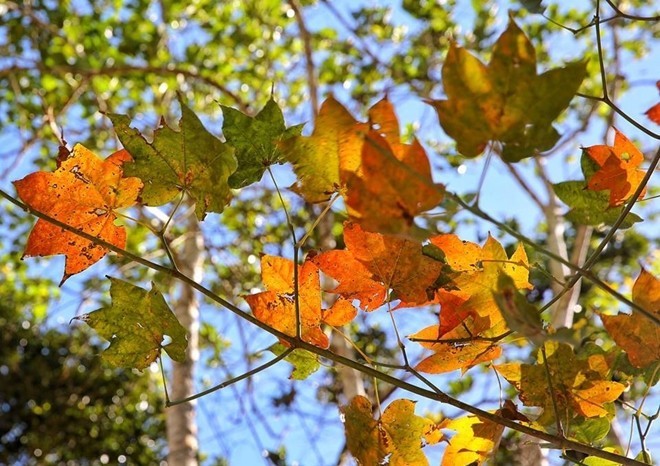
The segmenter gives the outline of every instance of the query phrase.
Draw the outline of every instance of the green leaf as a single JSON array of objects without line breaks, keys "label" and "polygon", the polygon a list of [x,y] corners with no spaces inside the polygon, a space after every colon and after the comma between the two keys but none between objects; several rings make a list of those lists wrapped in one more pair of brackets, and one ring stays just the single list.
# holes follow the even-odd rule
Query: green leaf
[{"label": "green leaf", "polygon": [[140,198],[144,204],[156,206],[165,204],[173,200],[183,190],[196,202],[196,215],[201,221],[208,212],[221,213],[232,197],[228,181],[229,176],[236,171],[237,164],[233,149],[208,132],[193,111],[183,103],[181,96],[179,97],[182,113],[179,132],[169,128],[163,121],[154,134],[153,142],[148,142],[137,129],[130,127],[130,118],[125,115],[107,114],[112,122],[118,137],[125,148],[133,157],[135,163],[124,164],[124,175],[139,177],[145,184]]},{"label": "green leaf", "polygon": [[285,162],[283,155],[278,147],[278,142],[301,133],[303,125],[297,125],[286,129],[283,113],[275,101],[271,99],[261,111],[254,117],[250,117],[233,108],[221,105],[224,117],[223,124],[223,133],[228,143],[235,148],[235,154],[238,164],[237,170],[229,177],[229,187],[234,188],[241,188],[259,181],[267,167],[273,164]]},{"label": "green leaf", "polygon": [[[620,466],[620,463],[612,461],[598,457],[593,456],[589,456],[583,460],[582,464],[586,466]],[[621,454],[621,452],[611,447],[606,447],[602,450],[617,454]]]},{"label": "green leaf", "polygon": [[519,0],[519,2],[525,9],[531,13],[540,14],[544,12],[546,8],[542,4],[542,0]]},{"label": "green leaf", "polygon": [[[157,359],[162,349],[175,361],[183,362],[186,356],[187,334],[172,312],[153,282],[150,292],[119,279],[108,277],[111,282],[110,294],[112,299],[111,305],[74,318],[83,321],[92,328],[103,338],[110,342],[110,346],[102,353],[102,357],[115,367],[126,367],[144,369]],[[166,345],[162,344],[166,335],[172,340]]]},{"label": "green leaf", "polygon": [[[318,356],[306,350],[300,349],[296,349],[284,359],[284,360],[295,366],[294,367],[289,379],[298,380],[304,380],[320,368],[320,364],[318,360]],[[278,356],[288,349],[280,343],[276,343],[269,348],[271,352]]]},{"label": "green leaf", "polygon": [[601,418],[595,418],[585,419],[580,422],[575,421],[571,423],[570,430],[571,437],[578,442],[585,444],[595,444],[606,437],[610,429],[610,420],[606,416]]},{"label": "green leaf", "polygon": [[[608,194],[605,192],[594,191],[586,189],[586,184],[582,181],[565,181],[553,185],[554,191],[561,201],[568,205],[572,209],[564,216],[569,220],[575,223],[587,225],[598,225],[602,224],[611,225],[617,220],[624,207],[609,207]],[[629,228],[635,223],[643,221],[639,216],[633,213],[629,213],[626,217],[620,228],[624,229]]]},{"label": "green leaf", "polygon": [[442,78],[447,100],[429,101],[436,109],[441,125],[447,134],[456,140],[459,152],[468,157],[475,157],[483,152],[489,141],[498,141],[503,145],[502,158],[509,162],[516,162],[552,148],[560,136],[551,124],[568,105],[586,74],[586,62],[574,62],[564,67],[551,70],[540,75],[536,75],[536,54],[532,44],[511,18],[508,28],[497,41],[490,63],[486,66],[477,58],[459,46],[452,44],[442,69]]}]

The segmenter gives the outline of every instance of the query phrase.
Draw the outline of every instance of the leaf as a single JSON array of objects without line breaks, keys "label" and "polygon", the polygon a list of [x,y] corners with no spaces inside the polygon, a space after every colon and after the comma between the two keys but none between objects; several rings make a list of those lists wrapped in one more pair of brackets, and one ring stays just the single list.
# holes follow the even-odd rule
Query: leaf
[{"label": "leaf", "polygon": [[[543,415],[536,421],[543,425],[551,424],[554,419],[553,397],[557,403],[559,419],[565,420],[573,418],[576,414],[587,418],[611,416],[606,405],[617,399],[626,387],[622,384],[606,380],[611,370],[602,355],[595,354],[583,359],[577,359],[570,345],[549,341],[544,344],[547,356],[547,368],[540,349],[535,365],[512,363],[495,366],[496,370],[510,383],[518,389],[520,399],[525,406],[538,406],[543,408]],[[551,393],[546,372],[550,373],[552,385]]]},{"label": "leaf", "polygon": [[[103,160],[78,143],[68,158],[64,159],[53,173],[35,172],[14,183],[19,197],[32,208],[81,231],[121,248],[126,245],[126,232],[123,226],[117,226],[115,210],[132,206],[135,202],[142,184],[138,178],[123,178],[122,165],[132,157],[123,149]],[[62,254],[66,257],[64,274],[60,285],[72,275],[82,272],[105,256],[109,250],[101,246],[39,218],[29,236],[24,256],[44,256]]]},{"label": "leaf", "polygon": [[344,419],[347,444],[348,449],[361,466],[377,466],[383,464],[387,457],[390,466],[424,466],[429,464],[421,449],[424,443],[437,443],[441,438],[439,431],[446,423],[436,424],[429,419],[414,415],[414,401],[402,399],[393,401],[384,411],[380,420],[373,419],[371,402],[363,396],[357,396],[352,399],[350,404],[341,408]]},{"label": "leaf", "polygon": [[[257,319],[290,336],[296,336],[296,314],[294,294],[294,266],[292,261],[279,257],[264,255],[261,260],[262,278],[268,291],[244,296]],[[329,345],[329,339],[321,329],[320,325],[322,320],[321,305],[321,294],[318,271],[317,267],[310,262],[305,262],[302,267],[299,266],[298,281],[299,302],[301,325],[301,336],[303,340],[326,349]]]},{"label": "leaf", "polygon": [[[264,255],[261,260],[261,276],[267,291],[244,297],[256,317],[274,328],[291,336],[296,336],[296,316],[294,288],[294,266],[293,261],[280,257]],[[330,345],[328,338],[320,327],[321,323],[337,326],[345,325],[356,316],[357,311],[351,303],[343,299],[338,299],[331,308],[326,310],[321,308],[321,293],[318,267],[309,259],[299,266],[298,277],[298,289],[302,339],[322,348],[326,348]],[[284,345],[289,346],[287,342],[281,341]]]},{"label": "leaf", "polygon": [[542,4],[542,0],[519,0],[519,2],[525,9],[531,13],[538,14],[543,14],[546,8]]},{"label": "leaf", "polygon": [[315,128],[311,136],[294,136],[280,143],[279,146],[287,161],[292,163],[298,180],[292,189],[303,197],[308,202],[315,203],[327,201],[333,193],[338,192],[340,188],[340,158],[341,146],[355,134],[357,122],[347,110],[336,100],[331,96],[323,102],[318,114]]},{"label": "leaf", "polygon": [[[623,210],[623,207],[610,207],[607,194],[605,193],[588,190],[585,181],[565,181],[553,185],[554,192],[561,201],[568,205],[571,209],[565,216],[569,221],[585,225],[601,225],[599,224],[611,225],[615,223]],[[635,223],[643,221],[639,216],[631,212],[626,217],[620,227],[623,229],[629,228]]]},{"label": "leaf", "polygon": [[[430,326],[409,337],[415,340],[429,340],[420,343],[424,347],[434,350],[436,353],[426,358],[416,365],[415,369],[420,372],[436,374],[449,372],[460,369],[464,373],[470,368],[478,364],[495,359],[501,355],[501,348],[492,342],[475,340],[461,343],[442,342],[443,339],[461,338],[461,336],[450,334],[438,336],[438,326]],[[467,334],[463,336],[468,340],[470,336]]]},{"label": "leaf", "polygon": [[[641,313],[633,310],[632,314],[621,314],[614,316],[600,315],[605,328],[619,346],[625,350],[631,363],[636,367],[642,368],[650,365],[660,360],[660,327]],[[642,270],[633,287],[633,302],[654,315],[660,317],[660,280],[642,268]]]},{"label": "leaf", "polygon": [[[111,282],[110,294],[112,299],[111,305],[74,318],[86,323],[102,337],[110,342],[110,346],[102,353],[102,357],[115,367],[124,367],[142,369],[147,367],[158,358],[162,348],[174,361],[183,362],[186,356],[187,334],[165,301],[162,294],[153,283],[150,292],[119,279],[108,277]],[[168,344],[163,346],[163,340],[167,335],[172,341]]]},{"label": "leaf", "polygon": [[[645,114],[651,121],[658,125],[660,125],[660,103],[657,103],[646,111]],[[656,86],[660,92],[660,81],[656,81]]]},{"label": "leaf", "polygon": [[[589,456],[583,459],[582,462],[585,466],[621,466],[621,463],[619,463],[598,457],[594,456]],[[604,447],[602,450],[620,455],[624,453],[619,449],[612,447]]]},{"label": "leaf", "polygon": [[425,303],[436,279],[441,273],[442,263],[428,257],[422,253],[422,244],[403,238],[364,231],[358,224],[349,221],[344,223],[344,239],[347,249],[342,251],[327,251],[312,257],[311,261],[318,265],[322,271],[339,282],[338,286],[330,291],[350,300],[359,299],[363,308],[368,311],[376,309],[384,303],[387,297],[388,290],[392,290],[396,296],[406,303],[421,304]]},{"label": "leaf", "polygon": [[238,166],[237,170],[229,177],[228,183],[231,188],[241,188],[259,181],[267,167],[276,163],[284,163],[285,159],[278,145],[282,141],[290,137],[299,135],[302,129],[302,125],[297,125],[287,129],[282,112],[275,100],[271,98],[263,109],[254,117],[250,117],[233,108],[221,105],[223,113],[223,133],[228,144],[234,147]]},{"label": "leaf", "polygon": [[311,259],[323,272],[339,282],[338,286],[329,291],[340,295],[348,300],[360,300],[362,310],[371,311],[379,307],[385,302],[387,295],[387,289],[384,283],[375,280],[373,275],[365,265],[354,257],[350,250],[330,250],[314,256]]},{"label": "leaf", "polygon": [[569,104],[586,74],[586,62],[575,62],[564,67],[551,70],[540,75],[536,75],[536,56],[534,48],[527,37],[511,18],[507,29],[497,40],[490,62],[487,66],[469,52],[455,44],[451,45],[442,70],[442,79],[447,99],[429,102],[437,111],[443,130],[457,142],[458,151],[467,157],[474,157],[482,153],[489,141],[499,141],[503,146],[502,157],[505,161],[514,162],[552,148],[560,137],[551,124]]},{"label": "leaf", "polygon": [[[614,128],[615,138],[613,146],[600,145],[584,148],[585,153],[600,167],[587,181],[587,188],[594,191],[609,190],[609,206],[619,206],[631,197],[638,188],[645,175],[645,171],[637,169],[644,162],[644,156],[625,135]],[[646,188],[640,193],[639,198],[644,196]]]},{"label": "leaf", "polygon": [[[294,366],[289,378],[295,380],[304,380],[317,371],[320,367],[318,356],[306,350],[298,348],[293,350],[293,351],[283,359]],[[277,343],[272,345],[269,350],[279,357],[288,348],[280,343]]]},{"label": "leaf", "polygon": [[145,185],[140,196],[145,205],[157,206],[165,204],[171,201],[182,192],[187,193],[196,204],[196,215],[201,221],[208,212],[221,213],[232,197],[227,179],[237,170],[237,162],[232,148],[207,131],[195,113],[183,103],[182,96],[178,95],[182,113],[179,132],[169,128],[162,119],[160,127],[155,130],[153,142],[148,142],[137,129],[130,128],[130,118],[125,115],[108,114],[120,141],[133,157],[135,162],[125,168],[127,174],[141,179]]},{"label": "leaf", "polygon": [[448,263],[457,272],[451,276],[451,289],[436,292],[436,302],[441,304],[440,325],[443,334],[464,322],[468,315],[472,317],[469,336],[497,336],[507,330],[504,318],[494,298],[494,293],[498,292],[498,281],[501,274],[509,275],[513,280],[516,289],[529,289],[529,268],[527,255],[523,247],[519,246],[512,256],[508,257],[500,243],[489,235],[483,247],[461,240],[455,235],[439,235],[431,238],[430,242],[442,250]]},{"label": "leaf", "polygon": [[536,345],[541,345],[546,337],[539,311],[536,307],[529,303],[525,297],[519,293],[512,278],[505,274],[500,274],[498,279],[497,290],[494,294],[495,301],[509,328],[518,332]]},{"label": "leaf", "polygon": [[414,217],[437,206],[443,199],[443,187],[433,183],[429,161],[424,149],[416,138],[411,145],[400,143],[399,126],[392,104],[385,98],[373,106],[369,111],[371,129],[366,135],[361,150],[361,158],[359,167],[353,171],[342,170],[341,177],[346,186],[345,199],[350,219],[360,224],[363,229],[370,231],[389,234],[406,234],[414,230]]},{"label": "leaf", "polygon": [[445,427],[457,431],[457,434],[450,439],[442,461],[441,466],[466,466],[470,465],[474,466],[483,464],[491,455],[498,445],[505,427],[489,421],[483,420],[475,416],[468,416],[453,420]]},{"label": "leaf", "polygon": [[583,419],[578,422],[571,423],[570,428],[570,437],[581,443],[593,445],[604,439],[607,435],[610,429],[610,420],[605,417],[599,418],[591,418]]}]

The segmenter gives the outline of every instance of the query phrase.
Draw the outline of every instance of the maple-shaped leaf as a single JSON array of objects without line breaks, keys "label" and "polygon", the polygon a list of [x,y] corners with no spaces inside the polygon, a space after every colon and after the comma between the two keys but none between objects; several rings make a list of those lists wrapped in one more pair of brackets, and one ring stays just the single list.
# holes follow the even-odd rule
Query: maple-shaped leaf
[{"label": "maple-shaped leaf", "polygon": [[499,444],[504,428],[502,425],[470,415],[465,417],[452,420],[445,428],[458,431],[450,440],[444,454],[441,466],[477,466],[485,463],[496,449]]},{"label": "maple-shaped leaf", "polygon": [[267,167],[273,164],[286,162],[278,146],[279,142],[293,136],[299,135],[303,125],[297,125],[286,129],[283,113],[272,97],[263,109],[254,117],[248,116],[233,108],[221,105],[223,113],[223,134],[228,144],[235,148],[235,154],[238,164],[237,170],[230,176],[228,181],[231,188],[241,188],[259,181]]},{"label": "maple-shaped leaf", "polygon": [[[656,124],[660,125],[660,103],[657,103],[646,111],[645,114],[650,120]],[[660,80],[656,82],[656,86],[660,92]]]},{"label": "maple-shaped leaf", "polygon": [[441,305],[440,324],[443,333],[450,330],[463,323],[469,315],[472,319],[468,329],[473,336],[496,336],[507,330],[506,322],[494,298],[494,293],[498,292],[498,280],[502,274],[510,276],[513,281],[513,287],[518,290],[531,288],[529,281],[529,266],[527,254],[520,244],[510,258],[501,244],[490,235],[483,247],[460,239],[455,235],[439,235],[431,238],[430,242],[443,251],[447,264],[455,270],[449,289],[437,291],[435,301]]},{"label": "maple-shaped leaf", "polygon": [[[599,145],[583,148],[589,157],[600,167],[587,181],[587,188],[594,191],[609,190],[609,206],[617,206],[622,204],[631,197],[638,188],[645,175],[645,171],[637,169],[644,162],[644,156],[630,140],[614,127],[615,137],[614,146]],[[642,198],[646,191],[645,188],[638,197]]]},{"label": "maple-shaped leaf", "polygon": [[[296,336],[297,332],[296,310],[294,292],[294,262],[280,257],[264,255],[261,260],[261,276],[267,291],[245,296],[245,298],[256,317],[274,328],[291,336]],[[299,266],[298,277],[298,298],[300,314],[301,335],[303,340],[326,349],[329,345],[329,339],[322,330],[320,326],[322,318],[321,307],[321,294],[318,268],[310,262],[305,262],[303,266]]]},{"label": "maple-shaped leaf", "polygon": [[[592,191],[586,188],[586,181],[565,181],[553,185],[553,189],[558,198],[571,208],[564,216],[566,219],[577,224],[588,225],[612,225],[618,220],[624,207],[611,207],[609,203],[609,198],[608,194],[604,192]],[[629,228],[643,219],[630,211],[619,228],[624,229]]]},{"label": "maple-shaped leaf", "polygon": [[[283,359],[294,366],[289,378],[293,380],[304,380],[317,371],[320,367],[320,363],[317,355],[301,348],[296,348],[288,355]],[[286,346],[280,343],[276,343],[269,348],[271,352],[278,356],[282,354],[287,350]]]},{"label": "maple-shaped leaf", "polygon": [[[274,256],[264,255],[261,260],[261,276],[267,291],[245,296],[245,298],[256,317],[274,328],[294,337],[297,329],[294,278],[294,265],[292,260]],[[330,325],[341,326],[351,321],[355,316],[357,312],[350,302],[339,300],[329,309],[321,309],[321,298],[322,300],[318,267],[308,259],[298,270],[298,298],[300,314],[301,334],[302,339],[322,348],[326,348],[330,345],[328,338],[322,330],[320,326],[322,322]]]},{"label": "maple-shaped leaf", "polygon": [[425,151],[417,139],[410,144],[403,144],[400,139],[400,131],[393,105],[385,98],[373,106],[369,111],[369,121],[372,129],[365,135],[361,148],[359,165],[350,170],[342,167],[341,176],[346,188],[344,195],[350,218],[359,223],[366,230],[391,234],[408,233],[414,226],[414,217],[437,206],[443,198],[443,187],[433,183],[429,161]]},{"label": "maple-shaped leaf", "polygon": [[577,62],[536,75],[536,52],[530,41],[511,18],[507,29],[497,40],[489,64],[485,65],[476,57],[455,44],[451,45],[442,69],[442,80],[447,99],[429,102],[435,107],[444,131],[456,141],[459,152],[468,157],[474,157],[482,153],[489,141],[499,141],[503,146],[502,156],[505,161],[514,162],[552,148],[561,136],[551,124],[569,104],[586,74],[586,62]]},{"label": "maple-shaped leaf", "polygon": [[407,303],[423,304],[428,301],[428,297],[432,292],[432,286],[440,274],[443,264],[423,254],[421,243],[401,237],[364,231],[359,224],[348,221],[344,223],[344,241],[347,249],[343,251],[330,251],[319,254],[311,259],[325,273],[339,282],[339,286],[332,291],[347,299],[359,299],[363,308],[373,310],[385,302],[388,290],[392,290],[396,297]]},{"label": "maple-shaped leaf", "polygon": [[[52,173],[36,172],[14,182],[18,195],[31,208],[48,215],[68,225],[120,248],[125,248],[126,234],[124,227],[115,225],[117,217],[114,210],[133,206],[142,184],[138,178],[123,178],[123,163],[131,161],[131,156],[124,150],[116,152],[104,160],[78,143],[70,155],[61,162],[59,167]],[[62,254],[66,255],[64,275],[61,284],[71,275],[82,272],[107,254],[107,249],[90,241],[39,218],[28,238],[24,256],[44,256]]]},{"label": "maple-shaped leaf", "polygon": [[[143,369],[147,367],[158,358],[162,348],[174,361],[184,362],[187,343],[187,331],[181,325],[154,284],[149,291],[113,277],[108,277],[111,282],[110,294],[112,299],[111,305],[74,318],[85,323],[95,330],[100,336],[110,342],[110,346],[102,353],[102,357],[115,367]],[[163,344],[166,337],[170,339],[169,344]]]},{"label": "maple-shaped leaf", "polygon": [[[536,421],[545,426],[553,422],[554,418],[553,397],[557,404],[559,418],[563,420],[570,419],[577,414],[587,418],[609,416],[610,412],[605,405],[616,400],[626,387],[622,384],[608,380],[611,370],[610,366],[602,355],[593,354],[584,359],[577,358],[569,345],[548,340],[545,344],[547,365],[544,361],[542,351],[538,352],[537,363],[533,365],[528,364],[512,363],[495,366],[496,370],[510,383],[518,389],[520,399],[525,406],[538,406],[543,408],[543,415]],[[552,393],[548,381],[548,371],[551,377]]]},{"label": "maple-shaped leaf", "polygon": [[160,126],[155,130],[152,142],[148,142],[137,129],[130,127],[130,119],[127,115],[109,114],[118,138],[133,157],[134,163],[125,166],[126,175],[139,177],[145,183],[141,195],[141,200],[145,205],[157,206],[165,204],[171,201],[182,192],[187,193],[196,204],[195,214],[201,221],[208,212],[221,213],[231,198],[231,191],[227,179],[238,169],[233,147],[223,143],[206,129],[192,110],[184,104],[179,94],[179,100],[182,114],[178,131],[171,128],[162,120]]},{"label": "maple-shaped leaf", "polygon": [[[633,310],[632,314],[621,314],[614,316],[600,315],[606,329],[618,345],[625,350],[631,363],[635,366],[641,368],[648,366],[660,360],[660,327],[638,311]],[[642,268],[641,274],[636,280],[632,290],[633,302],[654,315],[660,317],[660,280]]]},{"label": "maple-shaped leaf", "polygon": [[291,162],[298,179],[295,185],[292,189],[303,197],[308,202],[315,203],[327,201],[332,195],[340,190],[340,152],[345,151],[354,152],[353,143],[360,147],[363,140],[357,136],[360,127],[350,113],[336,100],[331,96],[323,102],[316,120],[316,125],[311,136],[295,136],[281,142],[279,146],[287,161]]},{"label": "maple-shaped leaf", "polygon": [[441,439],[440,430],[447,423],[436,424],[429,419],[418,416],[413,413],[415,404],[412,400],[401,399],[393,401],[385,410],[379,421],[373,418],[371,401],[362,396],[355,396],[348,405],[341,408],[344,420],[347,444],[348,449],[361,466],[375,466],[382,465],[387,457],[387,464],[394,466],[427,466],[429,463],[421,448],[426,444],[436,443]]}]

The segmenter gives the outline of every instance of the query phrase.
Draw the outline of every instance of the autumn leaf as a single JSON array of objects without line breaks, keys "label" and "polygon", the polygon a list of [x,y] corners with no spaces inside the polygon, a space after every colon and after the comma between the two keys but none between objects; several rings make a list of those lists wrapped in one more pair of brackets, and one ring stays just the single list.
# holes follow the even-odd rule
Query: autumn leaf
[{"label": "autumn leaf", "polygon": [[[462,374],[475,365],[495,359],[501,355],[501,349],[496,343],[475,339],[471,341],[471,335],[458,326],[456,331],[440,334],[439,326],[435,325],[426,328],[410,336],[413,341],[417,341],[424,347],[435,351],[434,355],[429,356],[416,365],[415,369],[420,372],[436,374],[449,372],[460,369]],[[464,343],[454,343],[453,339],[465,339]]]},{"label": "autumn leaf", "polygon": [[[131,160],[131,156],[123,149],[103,160],[78,143],[71,153],[53,173],[35,172],[14,183],[19,197],[33,209],[48,215],[70,226],[123,249],[126,243],[126,232],[123,226],[114,225],[117,218],[115,210],[132,206],[135,202],[142,184],[138,178],[124,178],[122,168],[124,163]],[[44,256],[62,254],[66,257],[64,274],[60,285],[72,275],[83,271],[105,256],[109,250],[101,246],[39,218],[29,236],[24,256]]]},{"label": "autumn leaf", "polygon": [[[308,202],[315,203],[327,201],[333,193],[338,192],[341,186],[340,177],[340,153],[344,150],[358,130],[357,122],[347,110],[336,100],[331,96],[323,102],[316,120],[316,125],[311,136],[295,136],[281,142],[279,146],[287,161],[292,163],[298,180],[292,189],[303,197]],[[361,147],[361,139],[357,139],[357,146]]]},{"label": "autumn leaf", "polygon": [[342,180],[346,186],[345,199],[349,216],[352,220],[360,224],[363,229],[380,233],[409,234],[414,227],[414,217],[437,206],[443,198],[443,187],[433,183],[429,161],[424,149],[416,139],[410,144],[403,144],[400,139],[400,130],[393,106],[387,99],[383,99],[372,107],[369,112],[371,130],[365,135],[361,150],[360,166],[352,171],[346,170],[341,171]]},{"label": "autumn leaf", "polygon": [[[344,241],[347,249],[340,252],[327,251],[310,259],[319,266],[324,273],[339,281],[339,286],[332,291],[347,299],[360,299],[362,307],[368,310],[373,310],[384,303],[388,290],[392,290],[395,296],[405,302],[422,304],[428,301],[429,292],[432,296],[432,286],[441,272],[442,263],[424,255],[421,243],[400,237],[369,232],[362,229],[360,225],[350,222],[344,222]],[[334,260],[342,260],[339,264]]]},{"label": "autumn leaf", "polygon": [[[618,345],[625,350],[631,363],[635,366],[641,368],[646,367],[657,361],[660,361],[660,327],[638,311],[633,310],[632,314],[622,314],[611,316],[599,314],[606,329]],[[633,287],[633,302],[654,315],[660,317],[660,280],[642,268],[642,270]]]},{"label": "autumn leaf", "polygon": [[227,180],[238,168],[233,148],[222,142],[206,130],[200,120],[190,108],[185,105],[180,94],[179,99],[182,113],[179,131],[174,130],[161,121],[160,127],[155,130],[152,142],[148,142],[138,130],[130,127],[130,118],[125,115],[109,114],[118,138],[124,146],[133,156],[134,162],[125,167],[126,175],[139,177],[145,185],[141,193],[141,200],[145,205],[156,206],[165,204],[176,198],[182,192],[186,192],[196,204],[195,213],[201,221],[208,212],[221,213],[231,198],[231,191]]},{"label": "autumn leaf", "polygon": [[[280,257],[264,255],[261,260],[261,269],[262,279],[267,291],[246,296],[245,298],[256,317],[274,328],[291,336],[297,336],[294,278],[294,262]],[[320,327],[321,323],[337,326],[341,326],[351,321],[356,315],[357,311],[351,303],[343,299],[337,300],[330,309],[321,309],[321,302],[322,296],[320,286],[319,269],[312,261],[306,260],[303,265],[299,266],[298,277],[298,290],[301,325],[301,338],[306,341],[322,348],[326,348],[330,345],[328,338]]]},{"label": "autumn leaf", "polygon": [[348,300],[360,300],[361,308],[367,311],[371,311],[379,307],[386,301],[388,289],[384,283],[377,281],[371,271],[348,250],[329,250],[313,256],[310,260],[326,274],[339,282],[338,286],[328,291],[339,295]]},{"label": "autumn leaf", "polygon": [[[187,338],[186,330],[180,324],[165,301],[163,296],[153,283],[150,291],[141,288],[119,279],[108,277],[111,282],[110,294],[112,299],[111,305],[74,318],[86,323],[102,337],[110,342],[110,346],[102,353],[102,357],[115,367],[122,367],[144,369],[158,358],[162,348],[174,361],[183,362],[186,356]],[[167,337],[172,340],[165,345],[163,340]]]},{"label": "autumn leaf", "polygon": [[415,403],[410,400],[401,399],[393,401],[384,411],[380,420],[373,419],[371,402],[363,396],[357,396],[352,399],[350,404],[341,408],[344,419],[344,424],[348,449],[361,466],[377,466],[383,464],[384,460],[388,458],[387,464],[394,466],[425,466],[429,464],[421,448],[426,444],[437,443],[441,438],[440,431],[447,423],[436,424],[429,419],[418,416],[414,414]]},{"label": "autumn leaf", "polygon": [[223,133],[228,143],[235,148],[235,154],[238,164],[237,170],[230,176],[228,181],[231,188],[240,188],[259,181],[267,167],[273,164],[285,162],[283,154],[278,146],[279,142],[300,134],[302,125],[286,128],[282,111],[272,97],[266,105],[255,117],[251,117],[233,108],[221,105],[223,113]]},{"label": "autumn leaf", "polygon": [[442,80],[447,99],[431,101],[439,116],[440,123],[446,133],[456,140],[459,152],[468,157],[474,157],[483,152],[489,141],[498,141],[503,145],[502,158],[508,162],[515,162],[552,148],[561,136],[551,124],[568,105],[586,74],[586,62],[577,62],[536,75],[536,55],[533,45],[511,17],[506,31],[497,40],[489,65],[485,65],[477,58],[456,44],[451,45],[442,69]]},{"label": "autumn leaf", "polygon": [[[638,188],[645,175],[645,171],[637,169],[644,162],[644,156],[634,144],[621,132],[614,128],[615,138],[613,146],[599,145],[584,148],[584,150],[599,168],[587,181],[587,188],[594,191],[609,190],[609,206],[617,206],[622,204],[631,197]],[[644,196],[646,188],[640,193],[639,198]]]},{"label": "autumn leaf", "polygon": [[464,417],[455,419],[447,424],[445,428],[457,431],[456,435],[451,438],[444,454],[441,466],[477,466],[483,464],[492,454],[499,444],[504,428],[504,426],[471,415]]},{"label": "autumn leaf", "polygon": [[[611,416],[606,405],[616,400],[626,387],[622,384],[608,380],[611,370],[602,355],[593,354],[584,359],[577,358],[569,345],[548,340],[545,344],[548,365],[543,360],[542,350],[538,352],[536,365],[512,363],[495,366],[496,370],[510,383],[518,389],[520,399],[525,406],[538,406],[543,408],[543,413],[537,421],[543,425],[551,424],[554,418],[553,397],[557,404],[559,418],[563,420],[572,418],[576,414],[587,418]],[[551,378],[552,392],[550,391],[547,374],[549,371]]]},{"label": "autumn leaf", "polygon": [[501,244],[490,235],[483,247],[461,240],[455,235],[440,235],[431,238],[430,242],[444,252],[447,263],[457,272],[451,277],[451,288],[436,293],[436,302],[441,304],[440,325],[447,332],[464,321],[467,316],[472,316],[473,320],[469,328],[473,336],[497,336],[507,330],[506,322],[494,298],[494,293],[498,292],[498,281],[502,273],[512,277],[514,289],[531,289],[529,282],[529,267],[527,254],[520,244],[510,258]]},{"label": "autumn leaf", "polygon": [[[279,257],[264,255],[261,260],[261,269],[262,279],[268,291],[244,296],[256,318],[289,336],[297,336],[296,310],[294,295],[294,266],[292,261]],[[318,268],[310,262],[306,262],[299,269],[298,278],[299,282],[298,291],[298,298],[300,313],[301,336],[303,340],[326,349],[329,345],[329,339],[321,329],[320,325],[322,320],[321,305],[321,295]]]},{"label": "autumn leaf", "polygon": [[[660,125],[660,103],[657,103],[646,111],[645,114],[650,120],[656,124]],[[660,81],[656,81],[656,86],[660,92]]]}]

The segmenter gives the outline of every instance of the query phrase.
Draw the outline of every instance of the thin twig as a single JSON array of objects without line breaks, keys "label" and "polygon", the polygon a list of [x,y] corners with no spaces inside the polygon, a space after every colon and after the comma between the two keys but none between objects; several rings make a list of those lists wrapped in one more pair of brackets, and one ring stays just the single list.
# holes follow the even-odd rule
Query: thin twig
[{"label": "thin twig", "polygon": [[287,348],[286,350],[275,358],[261,365],[256,367],[251,370],[231,379],[225,381],[215,386],[203,391],[185,398],[178,400],[171,401],[167,400],[166,403],[166,407],[169,407],[189,402],[224,388],[240,381],[248,378],[276,364],[293,352],[294,348]]}]

